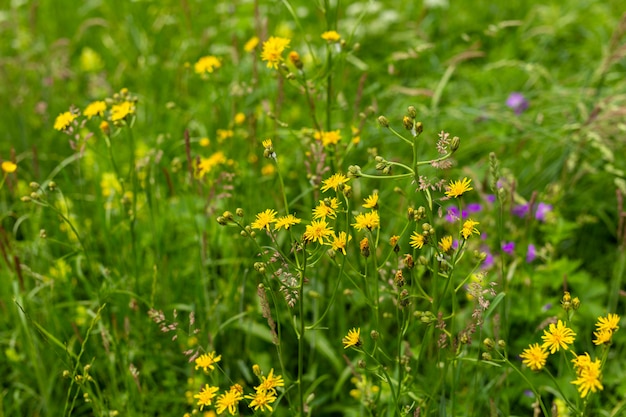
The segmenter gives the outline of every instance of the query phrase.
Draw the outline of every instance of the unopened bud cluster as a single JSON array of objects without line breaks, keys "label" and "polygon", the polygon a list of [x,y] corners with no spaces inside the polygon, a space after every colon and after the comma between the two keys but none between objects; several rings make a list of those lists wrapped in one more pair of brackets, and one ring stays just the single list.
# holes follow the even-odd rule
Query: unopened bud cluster
[{"label": "unopened bud cluster", "polygon": [[576,310],[580,307],[580,301],[578,297],[572,298],[569,292],[565,291],[563,297],[561,301],[562,308],[567,312],[571,310],[575,311]]}]

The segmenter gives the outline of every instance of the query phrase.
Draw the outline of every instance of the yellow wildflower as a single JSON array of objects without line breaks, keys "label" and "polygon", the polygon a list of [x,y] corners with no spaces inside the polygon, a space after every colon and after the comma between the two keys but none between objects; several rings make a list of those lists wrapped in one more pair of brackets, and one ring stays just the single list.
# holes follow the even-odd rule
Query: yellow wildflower
[{"label": "yellow wildflower", "polygon": [[198,357],[195,361],[196,364],[195,369],[202,368],[206,373],[209,370],[214,370],[214,364],[221,360],[221,355],[215,356],[215,352],[209,352]]},{"label": "yellow wildflower", "polygon": [[553,322],[549,327],[548,330],[544,330],[544,335],[542,335],[543,342],[542,347],[543,348],[549,349],[551,354],[553,354],[561,349],[568,350],[569,345],[573,344],[575,333],[560,320],[559,319],[556,326]]},{"label": "yellow wildflower", "polygon": [[219,414],[223,413],[227,409],[231,415],[235,415],[237,412],[237,408],[238,404],[243,398],[243,388],[238,384],[234,384],[228,391],[223,394],[219,396],[216,402],[216,412]]},{"label": "yellow wildflower", "polygon": [[193,396],[198,399],[198,404],[202,410],[204,406],[210,406],[215,395],[215,393],[220,389],[217,387],[213,387],[207,384],[203,387],[199,394]]},{"label": "yellow wildflower", "polygon": [[341,173],[337,173],[322,182],[324,186],[322,186],[320,191],[325,192],[332,188],[334,191],[338,191],[341,186],[349,181],[348,177]]},{"label": "yellow wildflower", "polygon": [[254,409],[254,411],[260,410],[263,411],[267,408],[267,411],[272,412],[273,410],[271,403],[275,402],[276,398],[276,393],[273,391],[269,391],[257,390],[254,395],[246,395],[244,398],[252,400],[249,404],[249,407]]},{"label": "yellow wildflower", "polygon": [[378,207],[378,192],[374,191],[372,194],[364,199],[364,203],[362,206],[365,208],[377,209]]},{"label": "yellow wildflower", "polygon": [[58,115],[55,121],[54,125],[54,129],[60,131],[66,130],[70,125],[78,116],[78,115],[68,111]]},{"label": "yellow wildflower", "polygon": [[261,230],[262,229],[270,230],[269,227],[271,223],[276,223],[276,216],[277,212],[272,209],[266,209],[266,210],[256,215],[256,219],[251,225],[252,228]]},{"label": "yellow wildflower", "polygon": [[2,171],[8,174],[8,173],[12,173],[16,171],[17,169],[17,165],[14,163],[10,161],[3,161],[1,165],[1,167]]},{"label": "yellow wildflower", "polygon": [[377,211],[374,210],[370,212],[358,214],[355,218],[355,223],[351,225],[358,231],[360,231],[365,228],[371,231],[373,229],[379,227],[380,223],[380,218]]},{"label": "yellow wildflower", "polygon": [[333,30],[329,31],[327,31],[321,34],[322,39],[323,39],[329,42],[337,42],[341,39],[341,35],[337,32]]},{"label": "yellow wildflower", "polygon": [[520,356],[523,360],[523,363],[529,367],[532,371],[536,371],[540,370],[545,366],[546,360],[548,356],[548,352],[542,347],[537,343],[533,344],[535,345],[531,345],[526,349],[523,352]]},{"label": "yellow wildflower", "polygon": [[90,119],[95,116],[99,116],[102,117],[107,107],[106,102],[102,101],[96,101],[91,103],[87,106],[83,112],[83,116],[84,115],[89,119]]},{"label": "yellow wildflower", "polygon": [[452,236],[444,236],[440,241],[438,245],[442,252],[447,253],[452,247],[453,241]]},{"label": "yellow wildflower", "polygon": [[244,45],[244,51],[248,52],[252,52],[258,45],[259,41],[259,38],[255,36],[254,36],[248,40]]},{"label": "yellow wildflower", "polygon": [[283,61],[282,53],[285,49],[289,47],[290,41],[289,39],[280,37],[273,37],[273,36],[263,43],[263,47],[261,55],[262,60],[267,62],[267,67],[277,69],[279,63]]},{"label": "yellow wildflower", "polygon": [[425,240],[424,236],[416,231],[414,231],[410,239],[410,246],[411,246],[416,249],[420,249],[424,246]]},{"label": "yellow wildflower", "polygon": [[275,230],[280,230],[281,228],[288,229],[292,226],[301,222],[301,219],[298,218],[291,214],[285,216],[279,217],[276,221],[274,226]]},{"label": "yellow wildflower", "polygon": [[476,227],[474,227],[481,223],[471,220],[473,219],[469,219],[464,222],[462,229],[461,234],[466,241],[472,234],[475,234],[480,235],[480,233]]},{"label": "yellow wildflower", "polygon": [[351,240],[352,236],[347,234],[343,231],[338,234],[333,234],[332,239],[329,243],[333,250],[339,251],[344,255],[346,255],[346,249],[347,243]]},{"label": "yellow wildflower", "polygon": [[594,362],[589,359],[584,361],[576,370],[577,372],[577,379],[571,382],[572,384],[577,385],[580,397],[584,398],[588,395],[589,391],[596,392],[603,389],[603,387],[600,381],[601,377],[601,362],[597,358]]},{"label": "yellow wildflower", "polygon": [[346,349],[352,347],[357,347],[361,346],[362,343],[360,339],[360,328],[354,328],[350,330],[349,330],[348,334],[342,340],[343,345],[344,343],[344,349]]},{"label": "yellow wildflower", "polygon": [[464,193],[474,189],[470,185],[472,179],[463,178],[463,180],[457,181],[451,181],[447,188],[449,189],[445,192],[446,196],[455,198],[460,196]]},{"label": "yellow wildflower", "polygon": [[325,220],[315,220],[310,223],[312,224],[306,226],[305,234],[304,232],[303,236],[304,240],[312,242],[316,240],[319,244],[323,244],[323,239],[329,236],[333,233],[331,228],[328,225]]},{"label": "yellow wildflower", "polygon": [[221,67],[221,63],[219,59],[214,56],[210,55],[206,56],[200,58],[194,65],[194,73],[200,74],[213,73],[215,69]]},{"label": "yellow wildflower", "polygon": [[129,101],[123,101],[122,103],[116,104],[112,106],[111,111],[111,121],[116,122],[124,119],[128,116],[135,113],[135,108],[133,103]]}]

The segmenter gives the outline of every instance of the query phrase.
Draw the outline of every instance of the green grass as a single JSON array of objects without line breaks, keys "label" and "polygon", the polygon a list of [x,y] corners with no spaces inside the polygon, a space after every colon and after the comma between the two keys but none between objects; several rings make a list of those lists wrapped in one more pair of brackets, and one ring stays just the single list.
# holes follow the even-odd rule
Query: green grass
[{"label": "green grass", "polygon": [[[385,416],[500,416],[549,415],[618,416],[624,413],[624,334],[616,332],[610,345],[594,345],[597,318],[624,313],[625,230],[622,198],[626,192],[624,149],[626,25],[619,2],[456,2],[436,8],[417,2],[244,1],[188,1],[12,2],[0,6],[0,159],[18,164],[15,173],[5,163],[0,191],[0,361],[0,416],[214,415],[217,397],[201,411],[197,396],[206,384],[217,387],[221,396],[237,383],[249,397],[273,369],[285,384],[268,388],[274,415]],[[574,344],[548,357],[543,369],[533,373],[518,357],[559,319],[576,332]],[[327,238],[323,244],[305,239],[316,206],[337,197],[336,216],[325,219],[334,232],[346,232],[345,254]],[[600,360],[602,389],[580,398],[571,351]],[[102,117],[77,117],[71,134],[52,128],[59,114],[107,98],[107,111]],[[461,139],[447,169],[431,167],[440,131]],[[302,219],[288,230],[253,228],[257,214],[268,210]],[[282,55],[285,67],[268,68],[260,53],[271,35],[291,39]],[[364,199],[377,191],[380,225],[355,229]],[[473,189],[447,200],[444,185],[468,177]],[[110,119],[113,104],[131,100],[136,110],[116,123]],[[222,358],[209,373],[195,367],[197,355],[213,352]],[[196,74],[193,64],[211,54],[222,62],[212,73]],[[518,115],[505,104],[511,92],[522,92],[530,106]],[[324,181],[336,173],[347,174],[349,188],[323,191]],[[255,411],[245,396],[234,410],[243,415],[272,414],[267,408]],[[316,138],[323,131],[339,131],[340,142],[325,146]],[[360,329],[360,343],[345,349],[342,341],[351,329]],[[461,237],[467,215],[477,222],[477,233]],[[576,310],[563,308],[564,290],[581,303]],[[319,36],[330,29],[341,33],[341,45]],[[424,130],[415,137],[402,124],[419,122]],[[452,207],[467,212],[462,220],[445,218]],[[438,242],[451,235],[456,246],[445,252]],[[299,52],[303,72],[287,57],[291,51]],[[254,35],[261,41],[252,52],[243,47]],[[416,235],[426,236],[423,248],[410,246]],[[526,203],[534,210],[525,216],[515,214]],[[536,259],[526,259],[529,244],[535,245]],[[419,190],[420,177],[434,186]],[[539,204],[552,208],[537,218]],[[398,235],[397,250],[388,241]]]}]

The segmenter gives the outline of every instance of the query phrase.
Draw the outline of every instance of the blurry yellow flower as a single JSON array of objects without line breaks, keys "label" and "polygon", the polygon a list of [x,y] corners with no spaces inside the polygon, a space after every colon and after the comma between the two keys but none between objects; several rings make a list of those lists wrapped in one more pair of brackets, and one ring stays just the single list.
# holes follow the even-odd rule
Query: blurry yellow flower
[{"label": "blurry yellow flower", "polygon": [[334,131],[320,131],[322,132],[316,131],[314,134],[314,139],[321,141],[324,147],[331,145],[338,144],[341,139],[341,134],[339,129]]},{"label": "blurry yellow flower", "polygon": [[217,129],[216,134],[219,143],[221,143],[225,140],[233,137],[235,133],[231,130],[223,129]]},{"label": "blurry yellow flower", "polygon": [[210,139],[208,137],[204,137],[199,140],[199,145],[203,147],[208,147],[210,144]]},{"label": "blurry yellow flower", "polygon": [[206,56],[200,58],[194,65],[194,73],[200,74],[213,73],[215,69],[221,67],[221,63],[219,59],[214,56],[210,55]]},{"label": "blurry yellow flower", "polygon": [[102,117],[107,107],[106,103],[103,101],[96,101],[91,103],[87,106],[83,112],[83,115],[90,119],[96,115]]},{"label": "blurry yellow flower", "polygon": [[110,127],[108,122],[104,120],[100,123],[99,127],[102,132],[106,135],[108,135],[110,132]]},{"label": "blurry yellow flower", "polygon": [[355,218],[355,223],[351,225],[358,231],[360,231],[365,228],[371,231],[373,229],[379,227],[380,223],[380,218],[377,211],[374,210],[370,212],[358,214]]},{"label": "blurry yellow flower", "polygon": [[223,164],[227,162],[227,158],[222,151],[219,151],[207,158],[201,158],[196,168],[196,174],[195,172],[197,178],[202,178],[205,174],[209,172],[216,166],[220,164]]},{"label": "blurry yellow flower", "polygon": [[235,114],[234,120],[235,124],[240,125],[244,123],[246,119],[245,113],[239,112]]},{"label": "blurry yellow flower", "polygon": [[261,55],[262,60],[267,62],[267,67],[277,69],[279,63],[283,61],[282,53],[290,45],[290,40],[286,38],[271,36],[267,41],[263,43],[263,49]]},{"label": "blurry yellow flower", "polygon": [[248,40],[244,45],[244,51],[248,52],[252,52],[258,45],[259,41],[259,38],[255,36],[254,36]]},{"label": "blurry yellow flower", "polygon": [[10,161],[4,161],[3,163],[2,161],[1,167],[2,171],[6,173],[12,173],[16,171],[17,169],[17,165],[14,163]]},{"label": "blurry yellow flower", "polygon": [[214,370],[214,364],[221,360],[221,355],[215,356],[215,351],[202,355],[195,359],[195,365],[196,363],[195,369],[203,368],[204,372],[208,372],[208,370]]},{"label": "blurry yellow flower", "polygon": [[276,172],[276,168],[274,164],[267,164],[263,166],[261,170],[261,174],[264,176],[268,176],[272,175]]},{"label": "blurry yellow flower", "polygon": [[576,333],[565,325],[561,320],[558,320],[557,325],[553,323],[549,325],[548,329],[544,331],[542,348],[549,349],[551,354],[553,354],[561,349],[568,350],[569,345],[573,344]]},{"label": "blurry yellow flower", "polygon": [[62,131],[68,128],[72,122],[73,121],[79,116],[68,111],[58,115],[56,119],[55,118],[54,128],[55,130]]},{"label": "blurry yellow flower", "polygon": [[303,236],[304,240],[310,242],[317,241],[321,245],[324,239],[329,236],[333,233],[332,228],[329,227],[325,220],[315,220],[311,222],[311,224],[306,226],[305,234],[304,232]]},{"label": "blurry yellow flower", "polygon": [[332,188],[336,192],[341,186],[349,181],[349,178],[341,173],[337,173],[322,182],[324,186],[322,186],[320,191],[325,192]]},{"label": "blurry yellow flower", "polygon": [[135,108],[133,103],[129,101],[125,101],[121,103],[113,105],[111,109],[111,121],[116,122],[125,119],[127,116],[135,113]]},{"label": "blurry yellow flower", "polygon": [[341,35],[337,32],[333,30],[329,31],[327,31],[323,33],[322,33],[321,37],[325,40],[331,42],[337,42],[341,39]]},{"label": "blurry yellow flower", "polygon": [[360,347],[362,343],[360,339],[360,328],[354,328],[350,330],[349,330],[348,334],[342,340],[343,345],[344,343],[344,349],[346,349],[352,347]]},{"label": "blurry yellow flower", "polygon": [[113,173],[103,173],[101,179],[100,184],[102,191],[102,196],[107,198],[114,194],[118,195],[122,195],[122,187],[118,180],[116,175]]},{"label": "blurry yellow flower", "polygon": [[463,180],[457,181],[451,181],[447,188],[449,189],[445,192],[446,196],[455,198],[460,196],[464,193],[474,189],[470,185],[472,179],[463,178]]},{"label": "blurry yellow flower", "polygon": [[101,57],[97,52],[92,49],[88,47],[84,47],[81,52],[79,59],[80,65],[81,70],[85,72],[94,72],[98,71],[104,67],[103,61]]},{"label": "blurry yellow flower", "polygon": [[545,366],[546,360],[548,356],[548,352],[542,347],[540,347],[538,343],[533,344],[535,345],[531,345],[526,349],[523,352],[520,356],[523,360],[523,364],[529,367],[532,371],[536,371],[540,370]]},{"label": "blurry yellow flower", "polygon": [[416,249],[420,249],[423,247],[425,240],[424,236],[416,231],[414,231],[410,239],[410,246]]},{"label": "blurry yellow flower", "polygon": [[262,212],[256,215],[256,219],[251,225],[252,228],[261,230],[262,229],[270,230],[269,228],[270,224],[277,222],[276,218],[277,212],[272,209],[267,209]]}]

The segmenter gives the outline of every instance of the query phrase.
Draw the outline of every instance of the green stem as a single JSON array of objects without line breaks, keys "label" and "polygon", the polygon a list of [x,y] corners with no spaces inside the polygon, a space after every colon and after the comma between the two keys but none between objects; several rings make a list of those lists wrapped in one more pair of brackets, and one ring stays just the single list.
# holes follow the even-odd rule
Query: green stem
[{"label": "green stem", "polygon": [[300,321],[300,327],[298,337],[298,383],[299,393],[300,415],[304,417],[304,391],[302,377],[303,379],[304,351],[304,334],[306,330],[304,312],[304,286],[307,263],[306,247],[306,243],[304,243],[303,252],[304,258],[302,268],[300,273],[299,292],[299,298],[298,302]]}]

